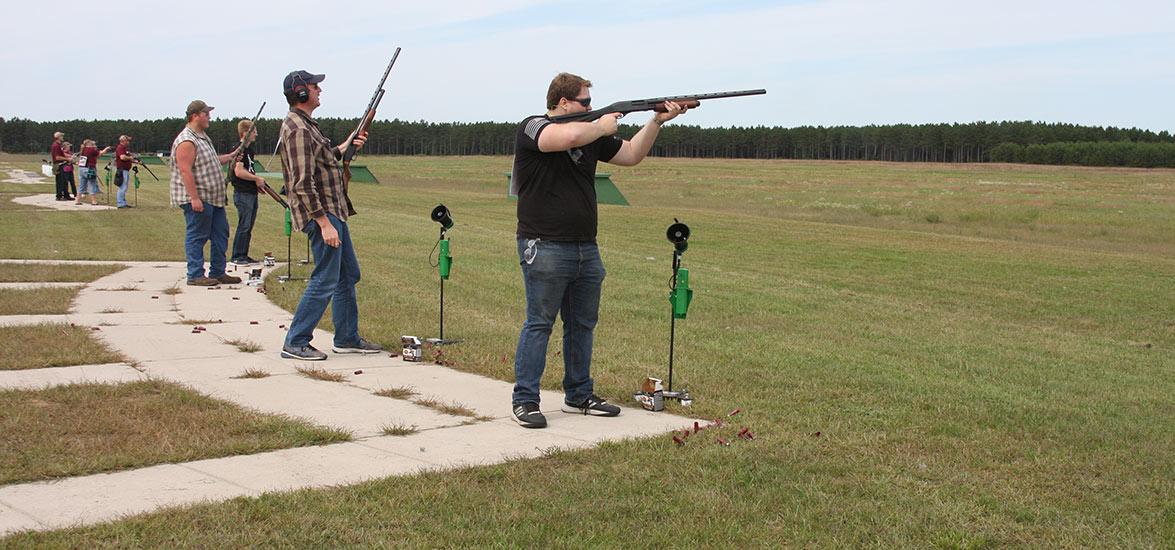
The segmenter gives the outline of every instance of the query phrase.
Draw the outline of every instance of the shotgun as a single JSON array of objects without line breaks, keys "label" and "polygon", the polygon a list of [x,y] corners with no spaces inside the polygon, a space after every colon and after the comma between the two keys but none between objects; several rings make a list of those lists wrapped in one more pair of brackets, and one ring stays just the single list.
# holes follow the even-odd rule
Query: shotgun
[{"label": "shotgun", "polygon": [[623,101],[613,103],[603,108],[582,113],[575,113],[551,117],[551,122],[589,122],[594,121],[607,114],[616,113],[624,114],[641,111],[647,111],[666,112],[665,102],[672,101],[689,108],[696,108],[700,106],[700,102],[705,100],[767,94],[765,89],[746,90],[662,97]]},{"label": "shotgun", "polygon": [[358,128],[350,136],[342,160],[345,179],[349,182],[351,178],[350,169],[350,164],[358,151],[354,143],[354,139],[369,129],[374,120],[378,107],[384,96],[385,91],[383,87],[402,48],[397,47],[365,111],[359,120]]}]

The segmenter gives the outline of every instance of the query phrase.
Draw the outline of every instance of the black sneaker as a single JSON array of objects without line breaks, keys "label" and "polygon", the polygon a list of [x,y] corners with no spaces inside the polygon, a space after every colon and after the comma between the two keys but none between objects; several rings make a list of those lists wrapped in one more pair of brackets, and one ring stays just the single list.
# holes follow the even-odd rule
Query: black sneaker
[{"label": "black sneaker", "polygon": [[281,357],[287,359],[295,359],[309,361],[321,361],[327,359],[327,355],[312,346],[308,344],[299,348],[295,348],[284,344],[281,353]]},{"label": "black sneaker", "polygon": [[384,351],[383,347],[377,344],[368,341],[360,336],[358,343],[344,346],[336,345],[331,348],[336,354],[372,354]]},{"label": "black sneaker", "polygon": [[513,408],[513,419],[520,425],[525,428],[544,428],[548,425],[544,416],[541,412],[537,403],[528,402],[528,403],[515,404]]},{"label": "black sneaker", "polygon": [[588,415],[610,417],[614,417],[619,415],[621,410],[620,407],[611,404],[593,393],[583,401],[577,404],[565,402],[561,409],[563,412]]},{"label": "black sneaker", "polygon": [[246,266],[258,263],[254,260],[246,258],[242,259],[238,258],[239,259],[233,259],[229,262],[239,266]]}]

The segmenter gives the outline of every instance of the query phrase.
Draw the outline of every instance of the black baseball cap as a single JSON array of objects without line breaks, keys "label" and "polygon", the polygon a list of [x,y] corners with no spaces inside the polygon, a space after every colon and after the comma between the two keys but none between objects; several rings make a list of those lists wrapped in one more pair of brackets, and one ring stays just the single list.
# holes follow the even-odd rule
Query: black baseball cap
[{"label": "black baseball cap", "polygon": [[297,70],[289,73],[285,78],[283,82],[283,92],[286,94],[293,94],[297,85],[305,86],[311,84],[316,84],[325,80],[326,74],[313,74],[303,70]]}]

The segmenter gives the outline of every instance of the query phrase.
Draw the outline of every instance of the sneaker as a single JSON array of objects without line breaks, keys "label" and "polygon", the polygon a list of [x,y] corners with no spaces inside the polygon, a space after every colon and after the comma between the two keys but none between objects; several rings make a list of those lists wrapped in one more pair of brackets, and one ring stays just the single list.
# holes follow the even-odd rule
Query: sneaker
[{"label": "sneaker", "polygon": [[513,408],[513,419],[520,425],[525,428],[544,428],[548,425],[544,415],[540,412],[538,403],[527,403],[515,404]]},{"label": "sneaker", "polygon": [[338,354],[371,354],[378,353],[384,350],[382,346],[368,341],[360,336],[358,343],[344,346],[334,345],[331,349]]},{"label": "sneaker", "polygon": [[311,345],[307,345],[297,348],[284,344],[281,353],[281,357],[287,359],[295,359],[309,361],[319,361],[326,360],[328,355],[318,350]]},{"label": "sneaker", "polygon": [[250,257],[246,256],[245,260],[250,264],[256,264],[260,263],[259,260],[254,259]]},{"label": "sneaker", "polygon": [[194,279],[188,279],[187,285],[192,286],[204,286],[208,287],[212,286],[216,286],[221,283],[216,279],[211,278],[202,276]]},{"label": "sneaker", "polygon": [[229,262],[239,266],[245,266],[252,265],[257,263],[256,261],[248,258],[242,259],[233,259]]},{"label": "sneaker", "polygon": [[224,284],[236,284],[241,283],[242,279],[238,277],[225,274],[214,279],[217,281]]},{"label": "sneaker", "polygon": [[614,417],[619,415],[621,410],[618,406],[610,404],[605,400],[592,393],[588,398],[577,404],[565,402],[561,409],[563,412],[588,415],[610,417]]}]

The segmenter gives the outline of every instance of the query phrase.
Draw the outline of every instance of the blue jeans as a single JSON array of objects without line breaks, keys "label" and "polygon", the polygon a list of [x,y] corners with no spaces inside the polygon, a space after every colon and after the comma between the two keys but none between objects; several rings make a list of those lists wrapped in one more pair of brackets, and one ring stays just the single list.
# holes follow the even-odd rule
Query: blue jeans
[{"label": "blue jeans", "polygon": [[515,367],[516,382],[513,393],[512,403],[540,402],[540,382],[545,366],[548,343],[556,313],[561,316],[563,323],[563,358],[565,366],[563,385],[566,402],[578,403],[593,393],[593,382],[590,371],[594,329],[597,323],[600,298],[605,270],[595,242],[560,242],[518,239],[518,249],[526,296],[526,320],[521,330],[516,352]]},{"label": "blue jeans", "polygon": [[[203,250],[205,243],[211,241],[208,277],[217,278],[225,275],[228,232],[228,224],[224,207],[218,207],[205,203],[202,212],[195,212],[189,202],[182,205],[186,221],[185,242],[185,253],[187,264],[187,280],[196,279],[205,276]],[[131,184],[127,183],[124,188]]]},{"label": "blue jeans", "polygon": [[78,191],[79,195],[97,195],[100,191],[97,176],[96,169],[88,167],[81,167],[79,172],[80,178],[80,182]]},{"label": "blue jeans", "polygon": [[234,191],[234,203],[238,212],[238,223],[234,237],[231,259],[244,261],[247,257],[251,240],[251,234],[258,209],[258,193]]},{"label": "blue jeans", "polygon": [[355,286],[360,281],[360,269],[349,232],[348,224],[327,213],[328,219],[339,235],[340,246],[336,248],[326,245],[317,222],[310,220],[303,229],[310,240],[315,266],[302,298],[296,310],[285,340],[285,345],[294,348],[300,348],[309,344],[313,337],[313,331],[322,317],[328,304],[331,304],[334,329],[334,344],[340,347],[359,343],[358,316]]},{"label": "blue jeans", "polygon": [[[122,207],[127,206],[126,197],[127,192],[133,184],[132,172],[129,170],[118,170],[116,175],[121,174],[123,185],[118,188],[117,195],[117,206]],[[189,272],[191,260],[189,255]],[[207,204],[205,210],[208,211]],[[201,272],[203,269],[201,264],[201,266]]]}]

